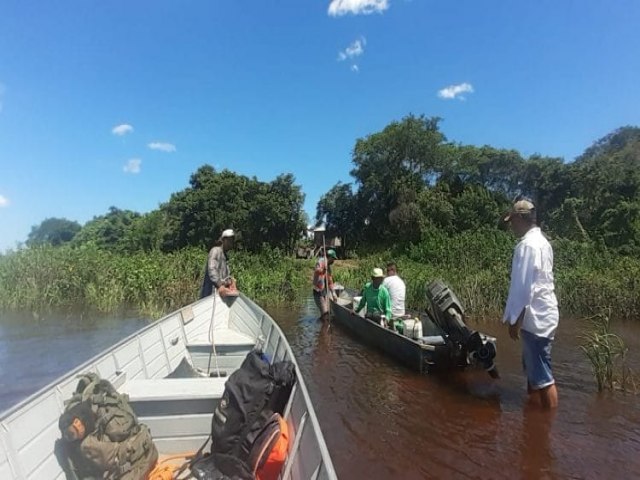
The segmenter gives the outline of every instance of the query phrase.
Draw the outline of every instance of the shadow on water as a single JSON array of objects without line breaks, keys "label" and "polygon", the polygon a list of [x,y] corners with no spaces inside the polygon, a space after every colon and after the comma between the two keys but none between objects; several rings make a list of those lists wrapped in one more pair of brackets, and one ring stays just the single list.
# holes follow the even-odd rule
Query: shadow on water
[{"label": "shadow on water", "polygon": [[[300,311],[282,308],[269,310],[287,335],[304,375],[339,477],[348,479],[503,478],[630,478],[640,476],[640,396],[597,394],[589,366],[579,350],[580,321],[562,318],[553,351],[555,374],[559,385],[560,407],[554,415],[526,408],[525,380],[522,374],[519,343],[511,341],[501,325],[489,321],[473,326],[498,338],[498,363],[502,379],[492,381],[484,371],[472,371],[436,376],[423,376],[403,367],[376,350],[364,345],[338,326],[320,322],[312,298],[308,298]],[[625,334],[637,343],[640,324],[624,324]],[[640,345],[631,343],[632,365],[638,368]]]}]

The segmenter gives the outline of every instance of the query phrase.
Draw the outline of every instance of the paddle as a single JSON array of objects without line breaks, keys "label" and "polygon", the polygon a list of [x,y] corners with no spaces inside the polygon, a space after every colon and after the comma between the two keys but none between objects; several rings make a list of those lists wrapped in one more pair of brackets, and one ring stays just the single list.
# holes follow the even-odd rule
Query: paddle
[{"label": "paddle", "polygon": [[327,304],[327,311],[329,319],[329,328],[331,324],[331,304],[329,294],[329,283],[328,281],[330,273],[329,270],[329,258],[326,247],[325,234],[324,231],[322,235],[323,243],[323,253],[325,260],[325,292],[326,296],[325,297]]}]

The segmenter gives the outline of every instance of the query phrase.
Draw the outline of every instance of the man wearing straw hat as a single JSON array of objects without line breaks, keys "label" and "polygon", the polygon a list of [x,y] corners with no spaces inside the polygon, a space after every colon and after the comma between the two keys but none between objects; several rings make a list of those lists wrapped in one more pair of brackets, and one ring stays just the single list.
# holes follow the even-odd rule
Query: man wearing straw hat
[{"label": "man wearing straw hat", "polygon": [[233,250],[235,242],[235,232],[231,229],[226,229],[222,233],[219,239],[209,253],[204,276],[200,297],[201,298],[211,295],[215,288],[221,297],[230,296],[238,296],[235,279],[231,275],[228,263],[227,251]]},{"label": "man wearing straw hat", "polygon": [[531,403],[540,405],[547,410],[558,406],[558,396],[551,366],[551,349],[559,318],[557,300],[554,292],[553,255],[552,247],[536,224],[536,210],[534,204],[528,200],[522,199],[515,202],[503,220],[508,223],[515,235],[521,239],[515,248],[512,261],[510,285],[503,321],[508,324],[509,334],[513,341],[522,338],[523,364],[527,379],[527,387]]}]

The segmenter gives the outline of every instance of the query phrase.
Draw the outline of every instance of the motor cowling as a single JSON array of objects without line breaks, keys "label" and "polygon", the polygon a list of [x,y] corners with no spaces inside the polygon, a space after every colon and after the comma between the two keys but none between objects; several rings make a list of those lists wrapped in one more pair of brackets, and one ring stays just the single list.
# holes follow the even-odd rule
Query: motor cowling
[{"label": "motor cowling", "polygon": [[452,345],[453,351],[465,356],[468,364],[480,364],[494,379],[499,376],[494,360],[496,353],[495,343],[486,339],[479,332],[469,329],[464,322],[464,307],[453,291],[441,280],[434,280],[426,286],[427,313],[434,323],[444,331]]}]

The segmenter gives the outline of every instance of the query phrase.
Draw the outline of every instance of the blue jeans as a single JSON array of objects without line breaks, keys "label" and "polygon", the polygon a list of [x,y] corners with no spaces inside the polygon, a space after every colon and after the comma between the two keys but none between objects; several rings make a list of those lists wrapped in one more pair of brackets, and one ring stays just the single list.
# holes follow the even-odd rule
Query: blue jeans
[{"label": "blue jeans", "polygon": [[522,355],[523,367],[530,387],[535,390],[543,389],[555,383],[552,373],[551,360],[551,355],[552,339],[535,335],[522,329],[520,332],[522,340],[523,351]]}]

